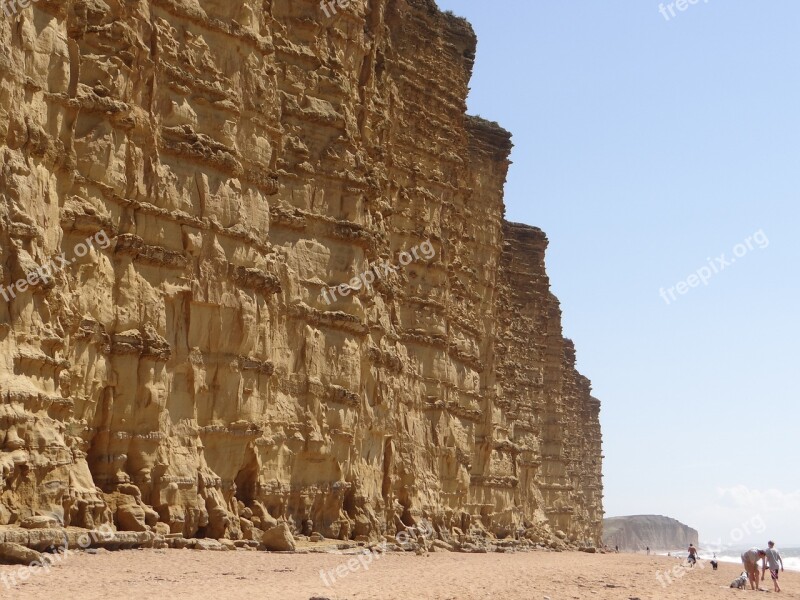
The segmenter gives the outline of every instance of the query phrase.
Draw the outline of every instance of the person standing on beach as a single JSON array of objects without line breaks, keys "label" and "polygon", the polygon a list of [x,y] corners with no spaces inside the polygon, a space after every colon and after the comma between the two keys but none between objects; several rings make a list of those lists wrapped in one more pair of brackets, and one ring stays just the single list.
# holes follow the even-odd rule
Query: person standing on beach
[{"label": "person standing on beach", "polygon": [[779,567],[780,565],[780,571],[784,571],[784,568],[782,558],[773,541],[768,541],[768,548],[766,551],[766,557],[764,569],[762,569],[762,573],[761,580],[764,581],[767,563],[774,586],[774,592],[780,592],[781,590],[778,581]]},{"label": "person standing on beach", "polygon": [[649,546],[647,547],[646,548],[646,552],[649,557],[650,554],[650,550]]},{"label": "person standing on beach", "polygon": [[697,561],[697,548],[690,542],[688,549],[688,557],[687,561],[691,566],[693,568]]},{"label": "person standing on beach", "polygon": [[746,573],[752,589],[760,591],[759,583],[758,564],[759,559],[763,561],[763,569],[766,569],[766,557],[767,555],[765,551],[757,548],[752,548],[741,555],[741,557],[744,567]]}]

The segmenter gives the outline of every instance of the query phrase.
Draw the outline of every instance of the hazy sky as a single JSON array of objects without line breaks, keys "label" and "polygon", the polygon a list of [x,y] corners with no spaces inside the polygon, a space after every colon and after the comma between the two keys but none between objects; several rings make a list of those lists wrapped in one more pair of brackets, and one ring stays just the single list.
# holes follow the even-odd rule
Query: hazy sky
[{"label": "hazy sky", "polygon": [[439,5],[469,19],[480,38],[469,112],[497,121],[514,134],[515,151],[506,192],[507,219],[541,226],[550,237],[548,268],[554,290],[563,304],[565,334],[576,341],[579,369],[593,381],[594,393],[602,402],[606,515],[655,513],[674,517],[700,530],[701,539],[739,545],[776,538],[780,545],[800,545],[800,408],[800,317],[800,37],[798,0],[702,0],[667,20],[652,0],[438,0]]}]

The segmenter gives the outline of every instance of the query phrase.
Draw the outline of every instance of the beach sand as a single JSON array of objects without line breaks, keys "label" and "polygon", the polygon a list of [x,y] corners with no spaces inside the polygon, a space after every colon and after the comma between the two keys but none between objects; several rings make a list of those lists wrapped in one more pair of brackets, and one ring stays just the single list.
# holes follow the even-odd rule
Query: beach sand
[{"label": "beach sand", "polygon": [[[684,569],[684,576],[662,587],[655,574],[673,570],[679,559],[629,554],[596,554],[543,552],[471,554],[436,552],[426,556],[391,554],[377,558],[365,569],[360,565],[327,588],[321,580],[319,569],[334,570],[354,557],[332,554],[283,554],[237,551],[219,552],[188,550],[133,550],[116,552],[71,553],[48,573],[40,570],[10,590],[4,584],[20,567],[0,566],[0,598],[41,599],[63,598],[84,600],[118,598],[193,599],[253,599],[308,600],[314,597],[335,600],[375,599],[388,600],[480,600],[492,598],[515,600],[613,599],[704,600],[763,597],[768,593],[732,590],[727,585],[742,571],[739,565],[722,564],[716,573],[706,562],[704,568]],[[781,577],[784,590],[778,597],[800,599],[800,573],[786,572]],[[771,589],[769,574],[763,586]]]}]

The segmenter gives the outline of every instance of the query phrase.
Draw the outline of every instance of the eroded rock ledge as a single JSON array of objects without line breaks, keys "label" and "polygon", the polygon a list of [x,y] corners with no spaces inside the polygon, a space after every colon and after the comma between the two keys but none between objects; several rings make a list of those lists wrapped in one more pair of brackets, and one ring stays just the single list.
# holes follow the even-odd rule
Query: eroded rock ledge
[{"label": "eroded rock ledge", "polygon": [[[142,543],[185,537],[252,541],[307,536],[374,543],[424,521],[431,523],[441,544],[517,538],[557,547],[600,543],[602,509],[599,409],[587,379],[575,372],[573,345],[562,337],[558,301],[551,295],[544,266],[546,238],[539,229],[504,222],[503,190],[512,142],[498,125],[464,114],[477,39],[467,21],[440,12],[431,0],[370,0],[326,18],[316,0],[132,0],[42,0],[13,19],[0,19],[0,280],[6,287],[63,252],[70,264],[51,279],[0,301],[0,522],[10,543],[41,535],[18,527],[42,518],[70,528],[114,527]],[[428,240],[436,252],[327,305],[319,294]],[[76,256],[75,245],[104,231],[111,243]]]}]

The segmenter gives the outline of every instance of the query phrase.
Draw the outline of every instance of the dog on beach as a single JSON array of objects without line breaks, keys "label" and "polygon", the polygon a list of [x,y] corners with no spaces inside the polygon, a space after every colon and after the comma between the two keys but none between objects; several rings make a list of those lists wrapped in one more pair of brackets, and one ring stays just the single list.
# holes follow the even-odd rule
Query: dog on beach
[{"label": "dog on beach", "polygon": [[747,582],[747,572],[741,572],[743,573],[730,584],[730,588],[745,589]]}]

